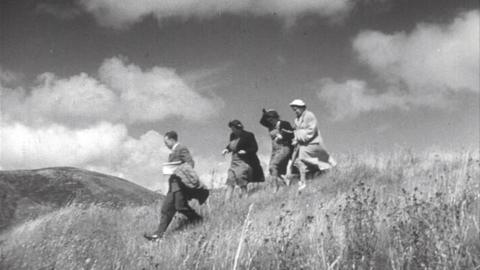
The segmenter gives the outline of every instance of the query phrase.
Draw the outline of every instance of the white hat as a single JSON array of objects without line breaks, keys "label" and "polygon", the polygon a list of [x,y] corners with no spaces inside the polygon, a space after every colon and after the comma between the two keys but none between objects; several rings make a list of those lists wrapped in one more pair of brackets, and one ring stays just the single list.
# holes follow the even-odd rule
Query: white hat
[{"label": "white hat", "polygon": [[289,105],[291,106],[306,107],[306,106],[305,102],[300,99],[296,99],[292,101]]}]

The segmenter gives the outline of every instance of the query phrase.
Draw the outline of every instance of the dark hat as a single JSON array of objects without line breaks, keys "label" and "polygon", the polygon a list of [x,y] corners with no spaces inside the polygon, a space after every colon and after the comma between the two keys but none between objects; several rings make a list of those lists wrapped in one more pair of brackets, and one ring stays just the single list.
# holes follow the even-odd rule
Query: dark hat
[{"label": "dark hat", "polygon": [[270,110],[265,110],[264,113],[267,118],[271,118],[278,119],[279,117],[279,116],[278,112],[272,109],[268,109]]},{"label": "dark hat", "polygon": [[235,127],[239,129],[243,129],[243,124],[238,120],[233,120],[229,122],[228,125],[230,127]]}]

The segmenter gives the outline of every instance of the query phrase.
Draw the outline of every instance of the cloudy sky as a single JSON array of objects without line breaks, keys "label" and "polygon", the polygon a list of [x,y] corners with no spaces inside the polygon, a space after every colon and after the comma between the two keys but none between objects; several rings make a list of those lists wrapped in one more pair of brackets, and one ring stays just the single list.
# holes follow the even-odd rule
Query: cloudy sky
[{"label": "cloudy sky", "polygon": [[218,179],[226,171],[227,161],[219,155],[228,138],[227,121],[238,118],[258,138],[261,158],[268,161],[270,145],[266,130],[258,124],[262,108],[275,108],[286,121],[294,118],[288,104],[293,98],[302,98],[317,116],[327,147],[332,154],[370,150],[388,152],[400,147],[410,147],[421,151],[431,149],[479,149],[480,94],[479,79],[479,1],[423,0],[251,0],[239,1],[217,0],[69,0],[2,0],[0,7],[0,169],[23,169],[53,166],[74,166],[119,175],[151,189],[162,187],[160,168],[168,153],[161,136],[168,130],[177,130],[183,143],[190,147],[204,179],[214,167]]}]

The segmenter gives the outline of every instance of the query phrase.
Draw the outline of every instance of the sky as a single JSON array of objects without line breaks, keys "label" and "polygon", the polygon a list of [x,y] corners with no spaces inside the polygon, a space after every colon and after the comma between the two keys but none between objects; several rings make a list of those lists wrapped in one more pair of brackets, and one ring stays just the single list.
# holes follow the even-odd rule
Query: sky
[{"label": "sky", "polygon": [[287,104],[299,97],[317,117],[326,146],[333,156],[368,151],[387,153],[403,148],[425,151],[480,150],[479,24],[480,11],[478,1],[422,0],[251,0],[239,1],[217,0],[134,0],[2,0],[0,4],[0,170],[29,169],[58,166],[73,166],[120,176],[148,188],[165,190],[165,181],[161,173],[161,164],[167,160],[168,152],[163,143],[163,133],[176,129],[182,143],[190,148],[197,163],[196,167],[205,182],[212,178],[222,184],[229,161],[220,155],[229,138],[228,120],[238,119],[255,135],[259,144],[259,156],[264,163],[268,162],[271,144],[266,129],[259,124],[262,108],[276,109],[282,118],[291,122],[295,116]]}]

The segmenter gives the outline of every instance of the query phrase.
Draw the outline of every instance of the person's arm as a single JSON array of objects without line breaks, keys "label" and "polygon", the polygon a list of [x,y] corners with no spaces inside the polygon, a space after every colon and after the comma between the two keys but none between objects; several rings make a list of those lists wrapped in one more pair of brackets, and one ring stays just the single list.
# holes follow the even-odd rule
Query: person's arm
[{"label": "person's arm", "polygon": [[[231,133],[230,135],[229,142],[230,142],[235,139],[235,134]],[[230,152],[234,151],[233,150],[232,148],[231,150],[230,143],[224,148],[226,149]]]},{"label": "person's arm", "polygon": [[294,136],[294,132],[293,128],[288,121],[281,121],[280,124],[279,128],[280,130],[280,134],[282,137],[284,139],[288,141],[292,140]]},{"label": "person's arm", "polygon": [[[233,149],[231,149],[230,144],[227,144],[225,148],[222,151],[222,155],[227,155],[225,154],[229,153],[233,151]],[[229,141],[231,142],[234,138],[234,134],[232,133],[231,132]]]},{"label": "person's arm", "polygon": [[295,132],[294,131],[296,140],[300,142],[308,142],[314,138],[317,134],[318,130],[317,129],[317,122],[316,117],[312,114],[314,113],[306,113],[303,119],[302,128],[298,128]]}]

